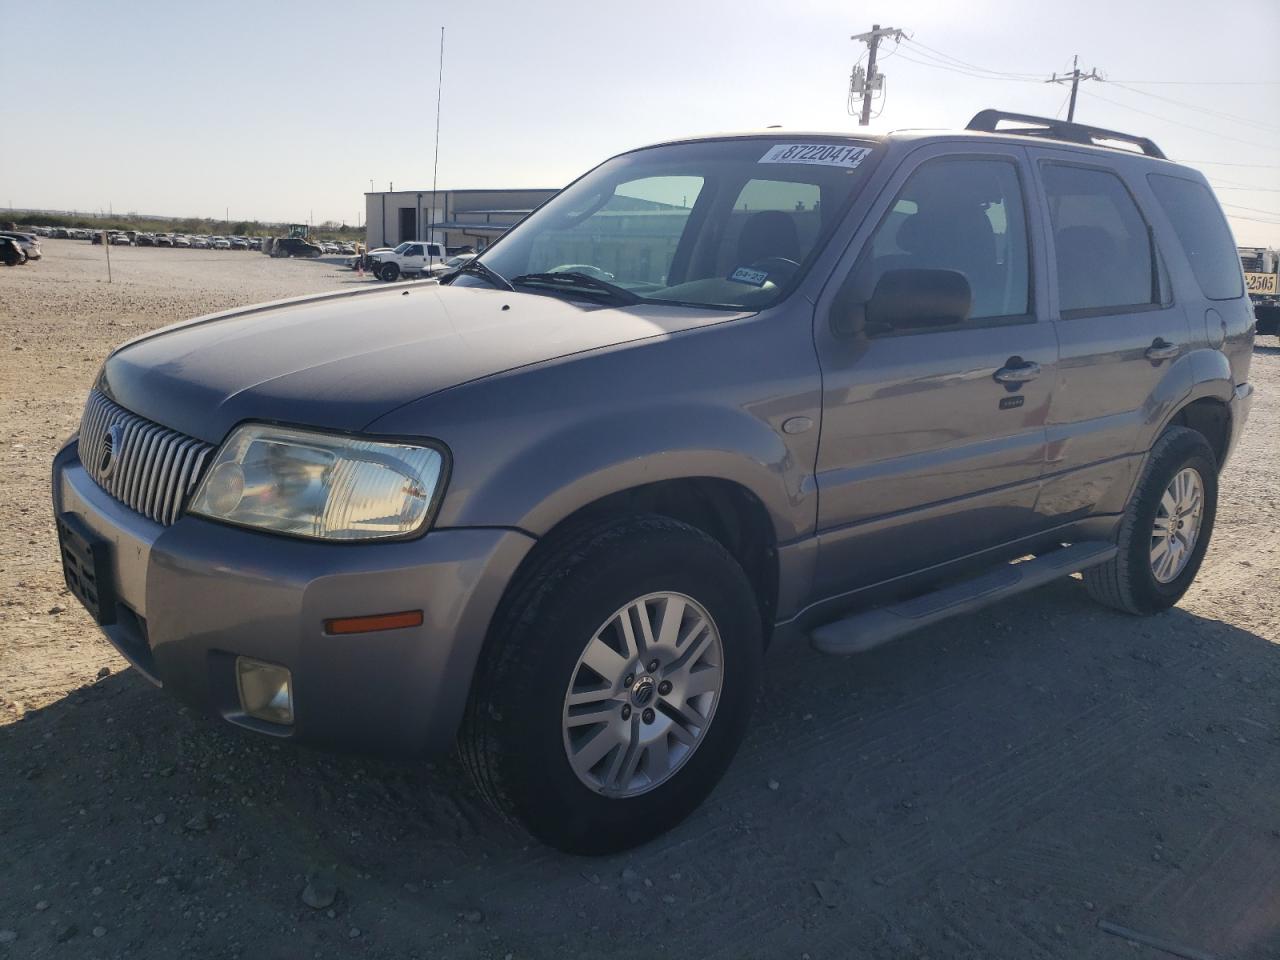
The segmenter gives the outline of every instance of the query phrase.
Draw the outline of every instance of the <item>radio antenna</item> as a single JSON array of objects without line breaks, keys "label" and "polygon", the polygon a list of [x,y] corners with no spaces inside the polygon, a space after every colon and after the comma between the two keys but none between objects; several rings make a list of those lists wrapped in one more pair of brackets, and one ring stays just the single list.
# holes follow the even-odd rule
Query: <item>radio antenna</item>
[{"label": "radio antenna", "polygon": [[440,121],[445,27],[441,26],[437,93],[437,105],[432,190],[432,215],[429,227],[429,240],[434,242],[434,230],[437,217],[437,187]]}]

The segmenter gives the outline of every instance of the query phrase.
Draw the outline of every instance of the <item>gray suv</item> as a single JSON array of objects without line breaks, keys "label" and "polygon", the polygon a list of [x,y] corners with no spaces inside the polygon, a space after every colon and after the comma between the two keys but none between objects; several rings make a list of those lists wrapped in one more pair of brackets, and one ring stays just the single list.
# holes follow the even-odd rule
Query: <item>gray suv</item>
[{"label": "gray suv", "polygon": [[1096,600],[1137,615],[1176,604],[1198,571],[1214,526],[1218,475],[1247,417],[1253,321],[1230,231],[1205,180],[1141,137],[987,110],[961,132],[864,136],[774,132],[668,142],[615,156],[566,188],[484,253],[447,278],[301,298],[198,318],[133,340],[109,355],[89,397],[79,432],[55,456],[52,488],[66,581],[139,673],[211,715],[267,736],[325,747],[415,757],[456,747],[485,797],[548,844],[583,854],[625,849],[677,824],[712,790],[745,733],[766,648],[802,635],[827,654],[857,653],[919,627],[1079,570]]}]

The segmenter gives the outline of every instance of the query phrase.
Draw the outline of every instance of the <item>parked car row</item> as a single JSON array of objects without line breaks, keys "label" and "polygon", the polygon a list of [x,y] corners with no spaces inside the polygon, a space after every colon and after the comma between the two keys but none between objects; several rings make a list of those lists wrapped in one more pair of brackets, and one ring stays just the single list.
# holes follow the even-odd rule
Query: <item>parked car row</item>
[{"label": "parked car row", "polygon": [[42,253],[38,235],[29,232],[11,231],[0,231],[0,243],[5,249],[0,252],[0,257],[6,265],[17,265],[33,260],[41,259]]},{"label": "parked car row", "polygon": [[[229,235],[223,236],[112,230],[107,230],[107,239],[110,244],[205,249],[263,250],[264,238]],[[81,239],[96,243],[102,243],[102,231],[83,228],[61,227],[32,227],[24,229],[22,236],[29,236],[34,240],[44,237],[63,239]],[[313,244],[324,254],[353,255],[356,249],[351,243],[325,240],[307,241]]]},{"label": "parked car row", "polygon": [[[250,238],[234,236],[229,237],[201,235],[163,234],[135,233],[130,240],[127,234],[120,234],[126,238],[122,242],[131,242],[138,246],[147,246],[201,249],[228,249],[241,250],[260,249],[263,243],[262,238]],[[112,234],[108,237],[112,243],[117,243],[116,234]]]}]

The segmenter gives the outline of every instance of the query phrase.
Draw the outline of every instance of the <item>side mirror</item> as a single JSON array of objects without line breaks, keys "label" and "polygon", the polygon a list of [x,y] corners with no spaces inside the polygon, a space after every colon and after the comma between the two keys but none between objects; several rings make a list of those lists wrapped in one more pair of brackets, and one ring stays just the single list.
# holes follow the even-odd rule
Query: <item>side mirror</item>
[{"label": "side mirror", "polygon": [[958,271],[942,269],[896,269],[885,271],[880,277],[865,310],[867,331],[871,333],[886,331],[950,326],[960,324],[968,318],[972,307],[972,292],[966,277]]}]

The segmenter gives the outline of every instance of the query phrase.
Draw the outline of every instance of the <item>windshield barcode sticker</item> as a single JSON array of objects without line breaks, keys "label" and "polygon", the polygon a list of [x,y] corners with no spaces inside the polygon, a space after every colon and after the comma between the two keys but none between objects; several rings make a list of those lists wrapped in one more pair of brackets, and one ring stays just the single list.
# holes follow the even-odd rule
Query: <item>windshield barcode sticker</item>
[{"label": "windshield barcode sticker", "polygon": [[777,144],[769,149],[758,163],[769,163],[814,164],[856,168],[872,150],[868,147],[828,144]]}]

